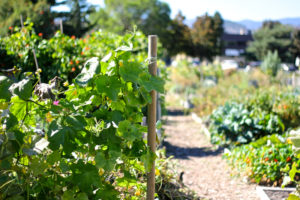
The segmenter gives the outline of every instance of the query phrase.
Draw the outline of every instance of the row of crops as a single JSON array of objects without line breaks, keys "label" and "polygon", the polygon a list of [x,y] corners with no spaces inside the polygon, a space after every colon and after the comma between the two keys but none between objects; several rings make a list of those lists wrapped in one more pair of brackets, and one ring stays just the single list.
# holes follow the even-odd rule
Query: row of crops
[{"label": "row of crops", "polygon": [[218,65],[202,66],[194,66],[185,59],[171,69],[171,81],[167,86],[171,94],[168,95],[167,99],[174,106],[180,106],[178,99],[182,98],[191,102],[191,106],[186,110],[196,112],[205,121],[210,133],[210,137],[211,143],[225,149],[224,157],[232,168],[232,174],[244,177],[249,181],[262,185],[271,185],[275,186],[294,185],[295,181],[299,181],[298,170],[300,167],[299,155],[293,149],[297,150],[298,146],[297,141],[300,118],[300,96],[299,89],[281,83],[281,77],[289,75],[282,71],[278,73],[277,77],[270,77],[266,74],[260,68],[256,68],[246,71],[242,69],[230,72],[222,71]]},{"label": "row of crops", "polygon": [[[150,91],[155,90],[160,93],[164,93],[164,82],[162,78],[149,75],[146,59],[146,49],[147,41],[145,36],[138,32],[134,32],[124,36],[120,36],[100,31],[95,32],[83,38],[70,37],[57,32],[54,37],[47,40],[43,38],[43,34],[35,33],[32,28],[32,24],[28,23],[21,31],[17,26],[11,35],[0,39],[0,64],[1,68],[0,81],[0,199],[76,199],[80,200],[89,199],[143,199],[146,194],[146,174],[151,167],[151,163],[157,156],[148,148],[144,137],[148,127],[140,125],[146,112],[144,107],[151,102]],[[160,156],[156,170],[157,179],[160,185],[158,193],[163,193],[163,187],[174,178],[172,174],[168,174],[164,157]],[[36,64],[33,54],[34,49],[37,60]],[[167,180],[163,179],[165,175]]]}]

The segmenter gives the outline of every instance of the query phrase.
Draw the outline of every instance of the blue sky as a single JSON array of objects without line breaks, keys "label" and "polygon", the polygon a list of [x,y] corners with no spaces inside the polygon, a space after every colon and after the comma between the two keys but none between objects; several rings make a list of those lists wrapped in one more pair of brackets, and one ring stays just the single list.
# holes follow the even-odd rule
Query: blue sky
[{"label": "blue sky", "polygon": [[[180,9],[187,19],[193,19],[197,16],[203,15],[206,11],[207,13],[212,14],[216,11],[220,12],[223,18],[230,20],[237,21],[248,19],[260,21],[268,19],[276,19],[292,17],[300,17],[300,0],[161,0],[169,4],[172,11],[172,17],[177,14]],[[103,5],[103,0],[86,0],[90,3],[97,5]]]}]

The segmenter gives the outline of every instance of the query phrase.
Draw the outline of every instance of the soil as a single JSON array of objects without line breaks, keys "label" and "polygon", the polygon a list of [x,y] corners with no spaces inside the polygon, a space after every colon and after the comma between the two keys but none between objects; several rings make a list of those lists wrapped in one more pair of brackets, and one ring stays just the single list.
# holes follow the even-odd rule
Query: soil
[{"label": "soil", "polygon": [[292,191],[286,191],[270,190],[264,190],[267,195],[268,196],[270,200],[283,200],[287,199],[289,195]]},{"label": "soil", "polygon": [[226,163],[222,158],[223,149],[215,149],[210,143],[207,137],[202,132],[200,124],[195,123],[190,115],[186,116],[181,112],[177,110],[172,110],[164,117],[165,123],[164,127],[166,137],[163,145],[165,146],[168,156],[173,156],[173,159],[179,164],[177,171],[181,176],[183,183],[191,189],[195,191],[201,199],[222,200],[259,200],[255,189],[255,185],[249,185],[240,179],[231,177],[229,168]]}]

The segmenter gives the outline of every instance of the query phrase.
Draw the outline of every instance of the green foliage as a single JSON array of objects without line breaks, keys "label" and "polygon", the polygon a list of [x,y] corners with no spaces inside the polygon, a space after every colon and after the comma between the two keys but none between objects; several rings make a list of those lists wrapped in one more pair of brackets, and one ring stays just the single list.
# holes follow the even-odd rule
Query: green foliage
[{"label": "green foliage", "polygon": [[300,30],[296,29],[292,32],[292,45],[290,49],[290,50],[294,56],[295,57],[299,57],[300,55]]},{"label": "green foliage", "polygon": [[95,8],[89,4],[86,0],[68,0],[59,4],[64,4],[70,8],[69,12],[60,13],[62,12],[54,13],[54,14],[62,18],[63,18],[63,30],[65,34],[70,35],[75,35],[76,37],[80,37],[90,30],[93,26],[88,19],[88,17],[91,13],[95,12]]},{"label": "green foliage", "polygon": [[53,30],[52,31],[53,26],[48,26],[53,23],[53,17],[50,12],[50,3],[45,0],[34,1],[28,0],[2,0],[0,3],[0,36],[4,36],[12,32],[14,26],[21,26],[20,17],[22,15],[24,22],[30,18],[34,22],[37,32],[41,32],[45,35],[52,34]]},{"label": "green foliage", "polygon": [[289,50],[291,46],[291,33],[293,30],[293,28],[289,26],[280,24],[281,23],[272,23],[268,22],[270,23],[265,23],[265,26],[264,26],[258,30],[253,34],[254,40],[254,41],[250,43],[247,52],[255,55],[257,59],[262,60],[267,56],[269,50],[270,51],[272,52],[277,51],[279,56],[282,61],[287,62],[291,61],[293,62],[291,54]]},{"label": "green foliage", "polygon": [[[277,115],[259,109],[257,104],[256,107],[248,107],[244,104],[240,104],[233,102],[229,102],[222,106],[221,106],[215,110],[210,117],[211,122],[210,127],[211,137],[211,141],[213,144],[224,145],[233,145],[246,144],[253,141],[258,139],[264,136],[276,133],[283,133],[284,129],[284,125],[281,120]],[[261,112],[257,112],[258,109]]]},{"label": "green foliage", "polygon": [[212,17],[207,14],[201,17],[197,17],[197,19],[193,25],[193,27],[191,30],[191,34],[193,42],[194,52],[193,50],[193,55],[198,57],[201,58],[206,58],[212,60],[212,57],[216,55],[220,55],[222,46],[221,41],[221,37],[223,33],[223,20],[218,12],[217,11],[213,17]]},{"label": "green foliage", "polygon": [[[150,76],[146,63],[144,53],[138,54],[132,53],[139,43],[139,36],[135,41],[135,35],[121,37],[95,33],[91,36],[91,43],[87,43],[64,36],[59,33],[52,39],[48,41],[40,39],[33,33],[26,41],[26,32],[14,34],[15,41],[11,38],[6,38],[12,55],[14,51],[10,48],[26,51],[25,55],[29,57],[29,49],[25,49],[21,46],[26,45],[28,41],[39,45],[38,55],[48,54],[60,57],[60,71],[55,73],[66,75],[63,64],[69,63],[68,55],[64,56],[64,45],[70,45],[68,49],[76,58],[80,58],[80,62],[84,61],[85,57],[80,57],[82,50],[81,43],[88,44],[92,50],[83,53],[92,56],[97,50],[98,56],[88,61],[70,85],[65,84],[65,88],[60,90],[54,101],[50,99],[41,100],[41,98],[32,92],[37,78],[32,74],[15,83],[2,75],[0,81],[7,84],[1,84],[0,116],[0,199],[12,198],[21,199],[140,199],[145,197],[145,186],[143,175],[148,171],[150,162],[155,158],[155,154],[148,149],[142,133],[147,132],[147,128],[141,125],[143,115],[142,109],[146,104],[152,102],[148,91],[155,90],[162,92],[164,82],[161,78]],[[43,70],[41,77],[51,67],[46,65],[40,65]],[[104,41],[102,45],[92,42],[100,38]],[[24,59],[17,65],[22,67],[28,59]],[[29,65],[25,66],[23,70],[32,70]],[[48,73],[45,77],[50,78],[52,74]],[[110,45],[105,49],[100,49],[105,47],[106,43]],[[51,48],[55,47],[56,51],[51,52]],[[20,38],[25,38],[23,45]],[[118,49],[118,44],[123,44]],[[49,59],[46,55],[43,59]]]},{"label": "green foliage", "polygon": [[[118,46],[134,46],[139,48],[131,49],[139,54],[136,58],[141,62],[146,54],[145,49],[146,40],[145,36],[138,32],[135,33],[135,38],[134,42],[131,34],[124,35],[124,38],[117,35],[101,31],[92,33],[84,38],[78,40],[75,36],[70,37],[58,32],[51,38],[49,40],[43,39],[42,34],[36,34],[32,27],[33,27],[33,23],[27,22],[27,26],[21,31],[16,27],[14,33],[8,37],[0,38],[0,48],[4,53],[0,55],[0,66],[6,69],[12,68],[15,66],[21,70],[21,72],[34,72],[36,68],[33,55],[32,50],[35,49],[39,66],[42,71],[41,77],[43,82],[47,82],[55,76],[59,76],[65,80],[69,80],[70,82],[76,77],[83,67],[86,60],[92,57],[103,57]],[[113,67],[116,63],[112,62],[107,64],[103,63],[109,69]],[[7,59],[8,56],[12,59]]]},{"label": "green foliage", "polygon": [[[288,183],[291,181],[297,184],[296,190],[297,191],[292,194],[290,194],[288,199],[293,200],[293,199],[298,200],[300,199],[300,191],[299,187],[300,183],[299,179],[296,179],[296,175],[300,173],[299,166],[299,162],[294,162],[292,166],[293,167],[288,168],[289,172],[289,176],[286,177]],[[293,153],[299,160],[300,154],[300,139],[299,128],[298,130],[290,132],[290,136],[288,139],[293,146]]]},{"label": "green foliage", "polygon": [[228,162],[230,166],[234,168],[234,171],[240,175],[246,176],[254,182],[261,184],[266,184],[270,185],[272,184],[276,186],[282,184],[284,176],[288,175],[288,170],[283,169],[289,169],[292,165],[293,162],[298,162],[297,158],[292,154],[292,149],[291,145],[286,143],[286,139],[284,137],[277,135],[272,135],[270,136],[266,136],[256,141],[249,144],[234,148],[230,151],[227,151],[224,155]]},{"label": "green foliage", "polygon": [[162,2],[157,0],[138,0],[140,1],[132,0],[104,0],[105,6],[95,13],[91,14],[90,19],[93,24],[96,24],[96,27],[113,32],[118,33],[124,33],[128,31],[132,30],[135,25],[146,35],[151,35],[155,34],[158,35],[163,45],[165,45],[169,42],[168,39],[168,30],[165,28],[168,27],[170,23],[170,9],[167,3]]},{"label": "green foliage", "polygon": [[262,70],[267,74],[272,77],[276,77],[277,74],[280,69],[281,65],[281,61],[276,50],[275,52],[268,51],[268,53],[266,57],[265,57],[263,62],[261,66]]}]

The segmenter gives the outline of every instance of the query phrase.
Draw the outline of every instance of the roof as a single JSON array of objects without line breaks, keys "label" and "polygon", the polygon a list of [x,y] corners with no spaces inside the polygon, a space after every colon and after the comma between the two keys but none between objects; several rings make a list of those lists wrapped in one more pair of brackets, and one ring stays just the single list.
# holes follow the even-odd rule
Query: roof
[{"label": "roof", "polygon": [[239,35],[241,34],[231,34],[225,33],[221,36],[221,40],[226,41],[240,41],[245,42],[254,40],[253,39],[253,38],[251,34]]}]

